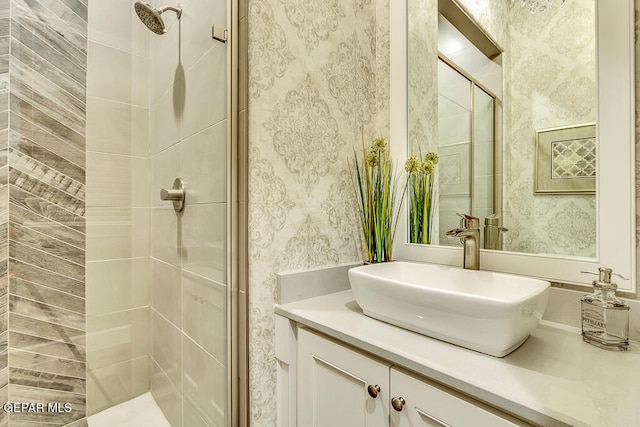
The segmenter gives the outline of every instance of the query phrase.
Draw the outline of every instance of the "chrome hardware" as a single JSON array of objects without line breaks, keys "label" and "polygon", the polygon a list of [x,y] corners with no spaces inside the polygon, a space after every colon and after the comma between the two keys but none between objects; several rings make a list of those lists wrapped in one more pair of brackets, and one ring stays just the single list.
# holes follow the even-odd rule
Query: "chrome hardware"
[{"label": "chrome hardware", "polygon": [[484,249],[498,250],[502,250],[502,233],[508,231],[508,228],[500,227],[499,222],[499,216],[495,214],[485,217],[484,234]]},{"label": "chrome hardware", "polygon": [[185,190],[185,186],[184,181],[180,178],[175,178],[172,189],[161,189],[160,194],[161,200],[172,201],[175,212],[181,212],[184,208],[186,195]]},{"label": "chrome hardware", "polygon": [[377,398],[379,393],[380,393],[381,389],[378,385],[369,385],[367,389],[369,395],[373,398]]},{"label": "chrome hardware", "polygon": [[581,273],[587,274],[596,275],[600,276],[600,281],[605,282],[610,282],[611,280],[611,276],[614,275],[619,277],[625,280],[629,280],[629,279],[617,273],[613,273],[613,270],[609,268],[604,267],[600,267],[598,273],[587,271],[581,271]]},{"label": "chrome hardware", "polygon": [[450,238],[460,238],[464,246],[463,253],[463,268],[477,270],[479,269],[479,219],[469,215],[457,213],[462,218],[460,222],[460,228],[455,228],[446,232],[445,235]]},{"label": "chrome hardware", "polygon": [[397,412],[401,412],[402,411],[405,404],[406,404],[405,400],[401,397],[394,397],[391,402],[392,404],[393,409],[397,411]]},{"label": "chrome hardware", "polygon": [[617,290],[617,285],[611,282],[611,276],[614,275],[619,277],[625,280],[629,280],[629,279],[617,273],[613,273],[613,271],[611,268],[601,267],[597,270],[600,272],[596,273],[587,271],[581,271],[581,273],[595,275],[599,276],[599,279],[592,282],[593,286],[598,288],[612,290]]},{"label": "chrome hardware", "polygon": [[228,29],[214,26],[212,28],[212,38],[216,40],[221,42],[226,43],[228,39]]}]

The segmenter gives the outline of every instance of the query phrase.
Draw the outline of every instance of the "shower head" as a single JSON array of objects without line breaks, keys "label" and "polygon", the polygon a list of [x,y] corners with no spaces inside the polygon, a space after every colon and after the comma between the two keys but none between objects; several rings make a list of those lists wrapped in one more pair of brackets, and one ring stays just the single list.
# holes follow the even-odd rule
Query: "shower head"
[{"label": "shower head", "polygon": [[138,16],[142,22],[144,24],[153,32],[160,35],[166,33],[165,23],[161,16],[163,12],[168,10],[176,12],[178,20],[180,19],[182,11],[181,5],[177,7],[167,6],[156,8],[143,1],[135,1],[134,8]]}]

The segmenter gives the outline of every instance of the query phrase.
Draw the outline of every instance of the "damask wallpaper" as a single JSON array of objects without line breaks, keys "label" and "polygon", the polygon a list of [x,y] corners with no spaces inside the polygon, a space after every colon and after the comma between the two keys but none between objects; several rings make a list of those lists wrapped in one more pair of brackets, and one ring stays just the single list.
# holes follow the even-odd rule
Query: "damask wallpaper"
[{"label": "damask wallpaper", "polygon": [[[505,56],[506,71],[505,88],[504,197],[503,225],[510,229],[504,236],[505,249],[519,252],[556,253],[589,257],[596,257],[596,203],[594,195],[533,195],[534,130],[590,123],[596,121],[595,82],[595,33],[584,29],[595,28],[595,13],[593,0],[572,0],[552,9],[553,13],[532,14],[516,5],[510,12],[509,54]],[[531,227],[531,222],[546,226]]]},{"label": "damask wallpaper", "polygon": [[273,307],[276,299],[276,272],[359,262],[363,259],[348,161],[361,144],[361,132],[368,139],[389,133],[389,0],[318,0],[248,0],[249,53],[249,338],[249,376],[252,426],[274,426],[276,414]]}]

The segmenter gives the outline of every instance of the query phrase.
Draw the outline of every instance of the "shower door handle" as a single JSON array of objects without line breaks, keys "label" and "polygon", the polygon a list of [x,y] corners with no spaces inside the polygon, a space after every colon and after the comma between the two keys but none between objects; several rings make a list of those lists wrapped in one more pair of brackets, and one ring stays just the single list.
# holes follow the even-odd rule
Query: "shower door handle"
[{"label": "shower door handle", "polygon": [[184,205],[186,197],[184,181],[180,178],[175,178],[172,189],[161,189],[160,194],[161,200],[172,201],[175,212],[180,212],[184,209]]}]

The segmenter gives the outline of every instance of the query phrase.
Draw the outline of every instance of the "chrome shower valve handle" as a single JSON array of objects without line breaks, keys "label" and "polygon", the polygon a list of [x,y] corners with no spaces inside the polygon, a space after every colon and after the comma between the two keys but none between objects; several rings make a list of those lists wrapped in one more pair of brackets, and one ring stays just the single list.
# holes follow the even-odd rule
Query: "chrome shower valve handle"
[{"label": "chrome shower valve handle", "polygon": [[184,209],[186,196],[185,187],[184,181],[180,178],[175,178],[172,189],[161,189],[160,194],[161,200],[172,201],[175,212],[180,212]]}]

